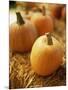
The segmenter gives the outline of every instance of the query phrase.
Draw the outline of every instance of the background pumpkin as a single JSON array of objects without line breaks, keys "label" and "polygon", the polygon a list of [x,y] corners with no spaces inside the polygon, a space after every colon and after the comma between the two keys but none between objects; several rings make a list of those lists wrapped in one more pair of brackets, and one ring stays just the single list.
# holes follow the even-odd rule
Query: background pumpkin
[{"label": "background pumpkin", "polygon": [[35,28],[30,22],[31,21],[25,20],[23,19],[19,12],[16,13],[17,17],[17,21],[11,24],[10,26],[10,30],[9,34],[10,42],[9,40],[10,44],[10,47],[12,51],[24,52],[27,51],[31,50],[31,48],[34,42],[37,37],[37,32]]},{"label": "background pumpkin", "polygon": [[63,7],[61,13],[62,18],[66,21],[66,7]]},{"label": "background pumpkin", "polygon": [[43,13],[38,15],[36,14],[37,15],[32,15],[31,20],[32,24],[33,22],[36,27],[39,34],[40,35],[42,35],[48,32],[52,32],[53,30],[53,26],[54,28],[53,23],[53,18],[51,16],[47,15],[45,15],[46,11],[45,10],[45,5],[44,7],[43,5],[42,10]]},{"label": "background pumpkin", "polygon": [[25,2],[27,3],[18,1],[17,3],[16,1],[16,6],[18,7],[22,7],[22,9],[25,9],[25,13],[26,15],[30,13],[29,12],[32,8],[36,7],[36,3],[32,2]]},{"label": "background pumpkin", "polygon": [[55,4],[50,7],[51,9],[50,8],[51,12],[51,15],[57,19],[61,19],[61,14],[62,8],[65,6],[62,4],[63,5],[59,4]]},{"label": "background pumpkin", "polygon": [[63,49],[61,45],[58,41],[59,40],[57,40],[53,37],[49,35],[51,34],[47,34],[47,35],[40,36],[36,41],[33,46],[32,48],[31,55],[30,59],[32,68],[37,74],[44,76],[50,75],[51,74],[55,71],[56,71],[63,61],[62,59],[63,57]]}]

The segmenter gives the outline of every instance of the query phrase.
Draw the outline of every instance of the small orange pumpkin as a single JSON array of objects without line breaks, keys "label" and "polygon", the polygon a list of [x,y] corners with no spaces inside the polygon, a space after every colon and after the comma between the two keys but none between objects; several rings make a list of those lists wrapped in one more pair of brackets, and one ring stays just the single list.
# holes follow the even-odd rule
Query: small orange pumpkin
[{"label": "small orange pumpkin", "polygon": [[63,52],[64,54],[63,49],[61,45],[58,40],[57,40],[52,36],[48,33],[48,34],[41,36],[36,40],[32,48],[30,59],[32,68],[36,73],[40,75],[45,76],[52,74],[53,72],[57,70],[63,61],[62,59],[63,57]]},{"label": "small orange pumpkin", "polygon": [[17,22],[12,23],[10,26],[9,38],[10,42],[10,47],[12,51],[23,52],[25,52],[31,50],[31,48],[34,42],[37,37],[37,32],[35,28],[30,22],[31,21],[25,20],[24,20],[19,12],[16,13],[17,17]]},{"label": "small orange pumpkin", "polygon": [[35,14],[31,17],[31,21],[35,26],[36,27],[39,34],[40,35],[42,35],[48,32],[52,32],[53,30],[54,25],[53,27],[53,21],[52,17],[51,17],[47,15],[45,15],[45,8],[43,6],[43,10],[41,11],[43,11],[43,15],[41,14],[37,15],[39,14]]}]

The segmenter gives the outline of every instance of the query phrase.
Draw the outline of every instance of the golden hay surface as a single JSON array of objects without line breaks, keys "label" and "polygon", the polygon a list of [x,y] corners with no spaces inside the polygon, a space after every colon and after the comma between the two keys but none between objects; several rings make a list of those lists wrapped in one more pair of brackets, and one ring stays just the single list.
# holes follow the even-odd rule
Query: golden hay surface
[{"label": "golden hay surface", "polygon": [[61,86],[66,85],[66,70],[64,65],[60,66],[58,70],[51,75],[49,76],[43,77],[38,75],[31,69],[30,60],[30,53],[21,54],[17,53],[12,54],[11,52],[10,55],[10,73],[9,78],[10,76],[9,84],[10,86],[9,87],[10,89],[19,88],[26,88],[39,87],[54,86]]}]

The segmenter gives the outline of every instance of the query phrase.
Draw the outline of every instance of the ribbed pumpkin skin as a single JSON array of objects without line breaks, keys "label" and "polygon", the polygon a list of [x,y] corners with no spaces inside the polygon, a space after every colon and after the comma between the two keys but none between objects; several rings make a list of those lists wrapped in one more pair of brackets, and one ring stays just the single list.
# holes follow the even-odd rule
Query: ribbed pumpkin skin
[{"label": "ribbed pumpkin skin", "polygon": [[39,37],[35,42],[32,48],[30,59],[32,68],[36,73],[42,76],[46,76],[51,74],[58,69],[62,62],[63,62],[62,57],[63,59],[63,50],[59,42],[53,37],[52,36],[53,45],[48,45],[47,43],[48,41],[46,35]]},{"label": "ribbed pumpkin skin", "polygon": [[33,44],[38,35],[36,29],[35,28],[29,21],[25,20],[25,24],[23,25],[18,25],[16,22],[10,25],[9,38],[10,47],[12,51],[22,52],[26,52],[31,50]]}]

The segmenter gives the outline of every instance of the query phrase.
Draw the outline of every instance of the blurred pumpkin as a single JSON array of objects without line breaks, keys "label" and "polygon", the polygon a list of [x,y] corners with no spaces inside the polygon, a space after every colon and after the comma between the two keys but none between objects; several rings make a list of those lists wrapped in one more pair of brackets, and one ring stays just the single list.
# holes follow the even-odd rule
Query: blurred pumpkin
[{"label": "blurred pumpkin", "polygon": [[30,22],[31,21],[25,20],[24,20],[19,12],[16,13],[17,17],[17,21],[11,24],[10,26],[9,39],[10,37],[9,41],[10,39],[9,43],[10,41],[10,47],[12,51],[23,52],[30,51],[32,46],[34,42],[37,37],[37,32],[35,28]]},{"label": "blurred pumpkin", "polygon": [[63,7],[61,13],[62,18],[65,20],[66,20],[66,7]]},{"label": "blurred pumpkin", "polygon": [[32,68],[37,74],[44,76],[50,75],[51,74],[58,69],[61,64],[62,64],[63,60],[62,60],[64,52],[63,53],[63,49],[61,45],[58,40],[54,38],[54,37],[50,35],[50,33],[47,34],[42,36],[41,36],[36,40],[32,48],[30,59]]},{"label": "blurred pumpkin", "polygon": [[38,7],[34,7],[33,9],[32,7],[32,11],[35,13],[38,12],[42,12],[42,9]]},{"label": "blurred pumpkin", "polygon": [[53,6],[52,4],[50,11],[51,9],[51,15],[56,18],[59,19],[61,18],[61,14],[62,8],[65,6],[62,4],[54,4]]},{"label": "blurred pumpkin", "polygon": [[[36,3],[34,2],[29,2],[17,1],[16,4],[17,7],[21,7],[23,9],[21,11],[24,9],[26,15],[30,14],[29,13],[29,12],[32,8],[36,7]],[[28,18],[30,16],[26,17]]]},{"label": "blurred pumpkin", "polygon": [[31,8],[35,7],[36,5],[36,3],[32,2],[27,2],[17,1],[16,4],[18,6],[26,7]]},{"label": "blurred pumpkin", "polygon": [[47,15],[45,15],[46,11],[44,5],[42,8],[42,12],[44,13],[38,14],[33,14],[31,18],[31,21],[35,26],[36,27],[39,34],[40,35],[42,35],[48,32],[52,32],[53,30],[53,26],[54,28],[53,23],[53,18],[51,16]]}]

